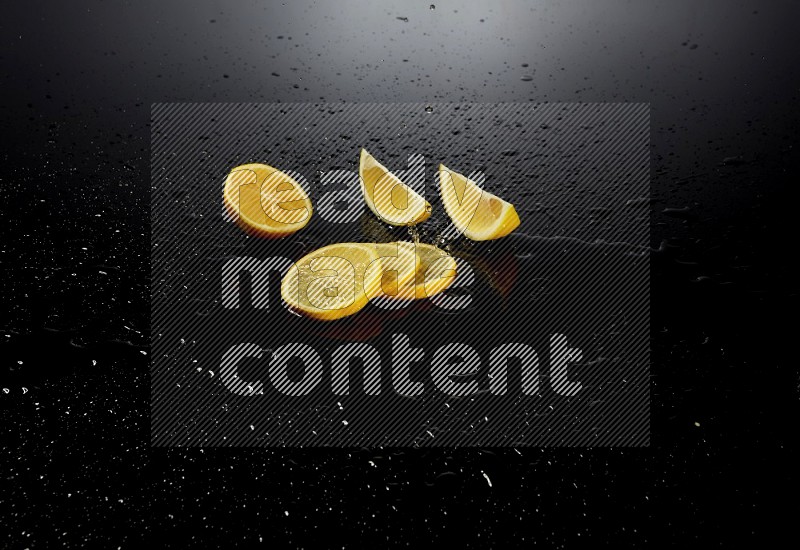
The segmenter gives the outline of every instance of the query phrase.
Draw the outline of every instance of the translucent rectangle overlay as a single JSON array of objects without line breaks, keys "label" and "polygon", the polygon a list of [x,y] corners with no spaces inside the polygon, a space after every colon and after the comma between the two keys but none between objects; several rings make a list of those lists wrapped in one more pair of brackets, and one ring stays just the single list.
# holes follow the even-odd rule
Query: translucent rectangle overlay
[{"label": "translucent rectangle overlay", "polygon": [[[161,104],[152,105],[152,287],[151,444],[155,446],[338,447],[599,447],[636,447],[649,445],[649,106],[645,104],[512,103],[356,104]],[[397,304],[375,299],[354,315],[335,321],[320,321],[292,314],[281,299],[280,280],[297,259],[323,246],[343,242],[416,242],[439,245],[459,265],[453,287],[438,296]],[[223,206],[223,184],[233,166],[263,163],[291,175],[307,192],[314,210],[306,227],[279,240],[248,235]],[[509,236],[476,243],[459,234],[441,202],[438,177],[440,164],[475,181],[486,191],[514,205],[521,223]],[[359,155],[362,147],[431,204],[430,218],[412,229],[384,224],[365,204],[359,176]]]}]

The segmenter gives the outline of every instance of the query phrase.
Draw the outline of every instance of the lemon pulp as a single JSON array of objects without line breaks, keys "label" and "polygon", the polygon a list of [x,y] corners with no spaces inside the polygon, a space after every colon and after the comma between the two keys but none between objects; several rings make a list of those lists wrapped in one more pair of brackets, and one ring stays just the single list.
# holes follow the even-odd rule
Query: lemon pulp
[{"label": "lemon pulp", "polygon": [[[399,258],[403,266],[402,270],[396,272],[389,270],[390,266],[384,259],[383,289],[385,294],[390,298],[411,300],[416,299],[422,299],[436,295],[450,286],[455,279],[457,265],[453,257],[446,252],[432,245],[423,243],[399,242],[389,244],[393,246],[399,246],[405,250],[405,255]],[[386,288],[397,289],[394,293]],[[398,274],[402,277],[398,282]]]},{"label": "lemon pulp", "polygon": [[306,226],[312,215],[312,205],[306,193],[296,180],[284,172],[265,164],[245,164],[232,169],[226,179],[223,191],[223,202],[229,214],[244,231],[251,235],[268,238],[280,238],[291,234]]},{"label": "lemon pulp", "polygon": [[520,220],[514,206],[493,194],[481,189],[476,183],[461,174],[453,171],[440,164],[439,171],[440,193],[444,207],[457,229],[468,238],[475,241],[493,240],[506,236],[519,226]]},{"label": "lemon pulp", "polygon": [[415,225],[425,220],[430,216],[431,206],[426,200],[405,184],[364,149],[362,148],[359,165],[359,177],[362,191],[366,204],[374,214],[387,223],[398,226],[403,225]]},{"label": "lemon pulp", "polygon": [[282,281],[281,288],[281,295],[287,306],[298,313],[315,319],[328,321],[343,318],[358,312],[368,303],[369,297],[377,293],[381,283],[381,270],[368,271],[368,267],[379,258],[376,245],[369,243],[337,243],[314,251],[297,261],[287,272]]}]

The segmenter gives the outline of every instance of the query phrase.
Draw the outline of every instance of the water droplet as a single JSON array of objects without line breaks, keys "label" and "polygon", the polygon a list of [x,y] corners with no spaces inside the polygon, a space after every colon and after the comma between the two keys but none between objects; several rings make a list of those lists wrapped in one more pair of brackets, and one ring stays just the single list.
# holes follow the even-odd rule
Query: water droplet
[{"label": "water droplet", "polygon": [[426,106],[424,110],[429,113],[433,112],[433,107],[429,105],[427,106]]},{"label": "water droplet", "polygon": [[419,229],[414,225],[409,224],[408,228],[409,234],[412,238],[413,241],[417,246],[420,242],[420,236]]},{"label": "water droplet", "polygon": [[521,78],[522,81],[527,82],[534,80],[532,79],[534,78],[530,75],[523,75]]},{"label": "water droplet", "polygon": [[432,4],[429,6],[429,10],[435,10],[436,8],[437,7],[433,4]]}]

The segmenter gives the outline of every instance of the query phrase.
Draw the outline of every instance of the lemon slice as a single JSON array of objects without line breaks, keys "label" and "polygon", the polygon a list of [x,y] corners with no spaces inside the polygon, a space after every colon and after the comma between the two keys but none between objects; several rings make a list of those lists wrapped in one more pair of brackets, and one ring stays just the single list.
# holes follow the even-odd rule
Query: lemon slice
[{"label": "lemon slice", "polygon": [[306,226],[312,215],[312,205],[305,191],[294,179],[284,172],[263,164],[247,164],[233,168],[226,179],[223,192],[223,202],[229,214],[244,231],[251,235],[268,238],[280,238],[291,234]]},{"label": "lemon slice", "polygon": [[288,270],[281,283],[281,295],[285,303],[296,312],[315,319],[329,321],[349,316],[361,310],[368,302],[368,297],[377,294],[381,284],[381,270],[373,270],[367,274],[367,267],[379,259],[376,245],[369,243],[337,243],[317,250],[307,255],[298,261]]},{"label": "lemon slice", "polygon": [[520,220],[513,205],[482,189],[474,182],[462,175],[452,171],[439,164],[440,193],[444,207],[457,229],[470,239],[474,241],[483,241],[496,239],[506,236],[520,224]]},{"label": "lemon slice", "polygon": [[431,206],[427,201],[388,170],[363,148],[360,155],[359,174],[362,192],[366,202],[371,211],[382,220],[392,225],[415,225],[425,220],[430,216]]},{"label": "lemon slice", "polygon": [[371,299],[383,297],[399,299],[413,300],[415,295],[415,278],[419,260],[417,256],[414,243],[398,241],[389,243],[377,243],[376,248],[380,259],[367,269],[379,269],[381,273],[381,287],[375,294],[369,297]]},{"label": "lemon slice", "polygon": [[[455,278],[457,266],[454,258],[446,252],[432,245],[422,243],[396,242],[378,246],[402,247],[403,253],[398,255],[399,264],[403,266],[400,270],[393,271],[384,256],[382,262],[384,269],[382,283],[383,291],[389,298],[406,300],[423,299],[438,294],[450,286]],[[393,293],[390,289],[397,289]]]},{"label": "lemon slice", "polygon": [[455,279],[457,271],[457,265],[454,258],[446,252],[432,245],[420,243],[415,246],[419,264],[415,278],[415,289],[416,299],[428,298],[441,292],[450,286]]}]

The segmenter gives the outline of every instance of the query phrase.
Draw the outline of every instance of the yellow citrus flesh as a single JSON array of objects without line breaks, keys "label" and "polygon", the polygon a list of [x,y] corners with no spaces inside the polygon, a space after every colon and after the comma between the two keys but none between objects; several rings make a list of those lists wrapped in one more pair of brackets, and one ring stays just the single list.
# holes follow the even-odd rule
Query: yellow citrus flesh
[{"label": "yellow citrus flesh", "polygon": [[376,245],[378,254],[380,258],[379,262],[375,262],[374,268],[382,272],[380,290],[370,298],[384,297],[398,299],[414,299],[415,293],[415,286],[414,282],[419,260],[417,256],[414,243],[399,241],[388,243],[380,243]]},{"label": "yellow citrus flesh", "polygon": [[282,280],[281,294],[284,301],[293,311],[315,319],[328,321],[343,318],[358,312],[368,303],[369,297],[377,293],[381,285],[381,269],[374,269],[368,272],[367,268],[379,258],[376,245],[369,243],[337,243],[317,250],[307,255],[295,263],[288,271]]},{"label": "yellow citrus flesh", "polygon": [[457,271],[457,264],[451,255],[436,247],[428,244],[421,243],[416,245],[416,250],[419,261],[415,282],[416,299],[421,299],[433,296],[441,292],[450,286],[455,279]]},{"label": "yellow citrus flesh", "polygon": [[[407,250],[403,266],[409,266],[408,253],[414,253],[414,268],[410,278],[408,267],[399,272],[405,278],[398,283],[396,279],[398,272],[390,271],[384,260],[383,288],[388,297],[396,299],[422,299],[436,295],[450,286],[454,280],[456,275],[457,265],[453,257],[446,252],[432,245],[421,243],[400,242],[398,243],[388,243],[393,246],[400,245]],[[399,290],[393,293],[388,291],[387,288],[398,288]]]},{"label": "yellow citrus flesh", "polygon": [[263,164],[247,164],[233,168],[226,179],[223,192],[223,202],[229,214],[244,231],[255,236],[269,238],[280,238],[291,234],[306,226],[312,215],[312,205],[305,191],[294,179],[284,172]]},{"label": "yellow citrus flesh", "polygon": [[457,229],[470,239],[474,241],[483,241],[496,239],[506,236],[519,226],[520,220],[513,205],[482,189],[474,182],[466,177],[447,168],[443,165],[439,165],[440,193],[444,207]]},{"label": "yellow citrus flesh", "polygon": [[430,216],[431,206],[427,201],[393,174],[363,148],[360,155],[359,174],[362,192],[366,202],[371,211],[382,220],[392,225],[414,225],[426,220]]}]

